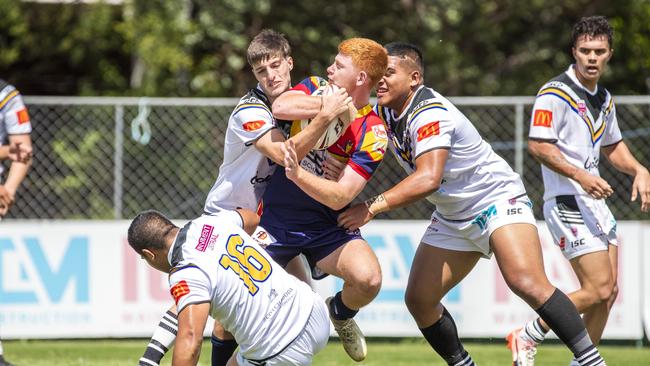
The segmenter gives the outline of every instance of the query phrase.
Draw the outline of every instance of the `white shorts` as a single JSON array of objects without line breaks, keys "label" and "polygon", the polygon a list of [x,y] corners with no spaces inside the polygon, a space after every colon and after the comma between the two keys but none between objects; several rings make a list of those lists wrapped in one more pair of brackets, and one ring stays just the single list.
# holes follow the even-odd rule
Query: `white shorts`
[{"label": "white shorts", "polygon": [[313,356],[323,349],[326,345],[330,334],[330,321],[328,309],[324,301],[321,296],[313,292],[314,298],[314,303],[310,317],[301,333],[283,350],[277,354],[263,360],[250,360],[245,358],[241,353],[237,352],[236,357],[238,365],[245,366],[269,366],[292,365],[302,366],[303,365],[311,365]]},{"label": "white shorts", "polygon": [[421,240],[424,243],[436,247],[457,251],[476,251],[482,253],[485,258],[489,258],[491,254],[489,240],[492,233],[497,229],[503,226],[518,223],[529,223],[535,226],[536,222],[531,208],[533,204],[525,194],[520,196],[508,199],[499,200],[490,205],[479,214],[466,220],[447,220],[435,211],[432,215],[430,224]]},{"label": "white shorts", "polygon": [[616,221],[604,200],[597,200],[585,195],[568,195],[551,198],[544,203],[544,215],[547,226],[555,242],[560,248],[564,256],[569,260],[582,255],[598,251],[607,251],[609,244],[618,245],[616,230]]}]

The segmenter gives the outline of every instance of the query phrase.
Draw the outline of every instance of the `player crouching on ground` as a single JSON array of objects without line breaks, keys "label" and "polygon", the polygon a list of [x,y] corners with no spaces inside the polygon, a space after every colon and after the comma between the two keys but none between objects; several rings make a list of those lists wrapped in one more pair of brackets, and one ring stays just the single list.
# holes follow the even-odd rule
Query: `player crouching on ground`
[{"label": "player crouching on ground", "polygon": [[[239,225],[247,220],[232,220],[231,216],[203,216],[189,222],[181,229],[158,211],[144,211],[136,216],[128,230],[128,243],[153,268],[169,274],[170,291],[178,307],[178,332],[172,365],[197,365],[208,315],[219,321],[235,338],[240,347],[238,352],[230,358],[227,365],[310,365],[313,356],[326,346],[330,329],[328,311],[322,298],[311,290],[309,286],[284,271]],[[248,217],[254,212],[240,210],[241,214]]]}]

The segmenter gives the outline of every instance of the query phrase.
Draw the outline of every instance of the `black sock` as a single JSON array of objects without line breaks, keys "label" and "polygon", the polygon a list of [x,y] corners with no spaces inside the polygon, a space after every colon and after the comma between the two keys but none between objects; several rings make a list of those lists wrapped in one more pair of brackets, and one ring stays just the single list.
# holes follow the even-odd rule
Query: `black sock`
[{"label": "black sock", "polygon": [[238,345],[235,340],[222,340],[213,335],[212,335],[211,339],[212,347],[211,366],[225,366],[232,355],[236,349]]},{"label": "black sock", "polygon": [[343,303],[342,298],[342,293],[340,290],[334,297],[330,303],[329,311],[331,315],[334,319],[341,320],[349,319],[354,317],[358,312],[358,310],[354,310],[349,308]]},{"label": "black sock", "polygon": [[458,337],[457,330],[454,320],[445,307],[440,319],[432,325],[426,328],[419,329],[423,334],[425,338],[432,347],[449,365],[468,366],[473,366],[475,365],[471,357],[462,345]]},{"label": "black sock", "polygon": [[595,353],[594,357],[596,361],[603,361],[591,340],[588,334],[583,321],[578,312],[575,306],[564,293],[557,289],[542,306],[535,310],[556,334],[570,349],[576,358],[579,359],[585,355]]}]

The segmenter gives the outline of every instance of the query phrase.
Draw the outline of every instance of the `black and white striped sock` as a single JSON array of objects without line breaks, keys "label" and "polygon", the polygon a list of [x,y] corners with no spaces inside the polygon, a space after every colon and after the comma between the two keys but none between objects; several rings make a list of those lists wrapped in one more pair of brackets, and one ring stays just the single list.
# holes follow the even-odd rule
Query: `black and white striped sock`
[{"label": "black and white striped sock", "polygon": [[595,345],[592,345],[581,353],[575,356],[575,358],[581,366],[604,366],[606,365],[604,360],[597,349]]},{"label": "black and white striped sock", "polygon": [[173,344],[176,338],[178,327],[178,322],[177,315],[169,309],[163,316],[155,330],[153,335],[143,355],[139,361],[139,366],[158,366],[165,354]]}]

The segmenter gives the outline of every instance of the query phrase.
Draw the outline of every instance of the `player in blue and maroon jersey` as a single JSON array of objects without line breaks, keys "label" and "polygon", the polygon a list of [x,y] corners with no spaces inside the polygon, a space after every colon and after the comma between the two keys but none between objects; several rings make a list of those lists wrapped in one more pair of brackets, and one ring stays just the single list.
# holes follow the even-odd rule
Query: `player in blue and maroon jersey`
[{"label": "player in blue and maroon jersey", "polygon": [[[357,112],[356,117],[340,138],[326,150],[314,150],[298,163],[292,144],[288,143],[285,158],[286,170],[278,166],[263,196],[264,206],[260,225],[269,233],[270,243],[266,249],[276,261],[283,265],[302,252],[307,258],[315,278],[317,272],[334,275],[344,280],[343,290],[327,300],[333,323],[349,356],[356,361],[364,360],[367,352],[363,335],[353,319],[359,309],[373,300],[381,287],[381,270],[376,256],[358,230],[349,231],[337,225],[337,216],[361,191],[382,160],[387,144],[386,132],[383,123],[373,111],[369,103],[370,93],[385,71],[387,60],[386,50],[380,45],[368,39],[354,38],[341,42],[334,62],[328,69],[328,82],[345,89],[351,97]],[[320,97],[310,95],[327,82],[323,79],[312,77],[305,80],[291,90],[278,97],[271,107],[275,117],[284,120],[312,118],[320,109]],[[324,162],[328,154],[337,157],[346,164],[338,180],[326,180]]]}]

